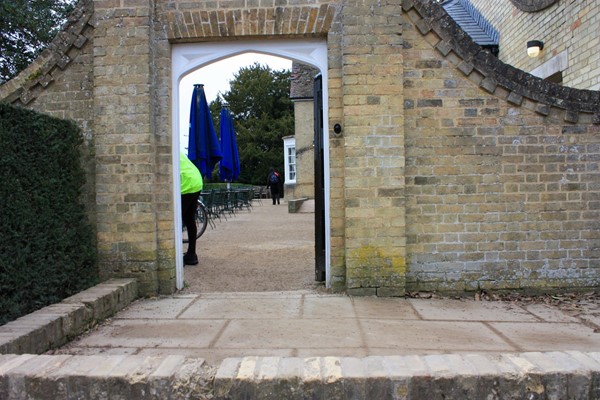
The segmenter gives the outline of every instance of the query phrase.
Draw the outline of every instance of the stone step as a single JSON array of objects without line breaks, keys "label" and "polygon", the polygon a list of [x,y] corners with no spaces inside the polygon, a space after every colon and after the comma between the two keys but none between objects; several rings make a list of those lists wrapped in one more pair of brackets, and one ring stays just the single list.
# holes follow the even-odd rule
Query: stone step
[{"label": "stone step", "polygon": [[551,398],[600,399],[598,378],[600,371],[600,353],[564,352],[505,354],[461,354],[394,356],[375,356],[362,358],[338,357],[291,358],[279,357],[250,357],[225,359],[218,368],[208,366],[203,359],[176,355],[149,357],[137,355],[54,356],[46,355],[0,355],[0,398],[7,400],[77,398],[95,399],[106,398],[125,398],[130,400],[171,399],[410,399],[482,400],[494,398],[535,399]]}]

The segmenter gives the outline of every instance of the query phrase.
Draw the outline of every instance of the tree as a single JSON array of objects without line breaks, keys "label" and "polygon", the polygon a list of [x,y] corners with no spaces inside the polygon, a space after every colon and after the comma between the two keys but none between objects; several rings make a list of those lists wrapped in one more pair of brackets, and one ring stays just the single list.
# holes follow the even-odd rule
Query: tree
[{"label": "tree", "polygon": [[[273,167],[280,171],[283,171],[283,144],[282,137],[294,134],[294,108],[289,96],[290,90],[290,70],[273,71],[268,67],[256,63],[251,66],[241,68],[230,83],[230,90],[211,103],[211,115],[218,115],[223,102],[221,98],[228,104],[233,116],[241,165],[240,181],[256,185],[265,185],[269,167]],[[218,122],[215,125],[218,130]]]},{"label": "tree", "polygon": [[69,13],[73,10],[76,0],[0,0],[0,84],[14,77],[29,65],[53,39],[66,19]]}]

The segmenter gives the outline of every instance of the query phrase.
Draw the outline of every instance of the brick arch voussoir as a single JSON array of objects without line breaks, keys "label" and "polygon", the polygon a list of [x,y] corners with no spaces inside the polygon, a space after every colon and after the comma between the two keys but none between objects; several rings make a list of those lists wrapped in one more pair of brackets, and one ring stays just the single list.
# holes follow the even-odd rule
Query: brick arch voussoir
[{"label": "brick arch voussoir", "polygon": [[17,76],[4,84],[0,88],[0,100],[11,103],[21,103],[26,105],[35,99],[41,91],[54,81],[57,74],[66,69],[71,61],[77,57],[85,43],[92,39],[94,29],[91,21],[93,14],[93,0],[79,0],[61,30],[45,50],[24,70]]},{"label": "brick arch voussoir", "polygon": [[168,40],[176,41],[206,40],[261,37],[321,37],[328,34],[339,6],[335,4],[314,4],[280,7],[213,10],[174,10],[164,15]]},{"label": "brick arch voussoir", "polygon": [[[517,106],[528,106],[540,115],[548,116],[552,107],[565,110],[564,122],[577,123],[581,114],[591,115],[591,121],[595,124],[600,124],[600,91],[585,90],[566,87],[549,82],[516,68],[501,61],[475,43],[445,11],[440,5],[426,0],[404,0],[402,4],[403,11],[407,13],[419,31],[423,36],[433,31],[441,40],[434,46],[445,58],[452,52],[461,59],[457,67],[468,78],[475,70],[484,77],[479,83],[482,88],[491,94],[508,92],[505,100]],[[524,102],[527,98],[531,102]],[[502,87],[504,91],[497,90]]]}]

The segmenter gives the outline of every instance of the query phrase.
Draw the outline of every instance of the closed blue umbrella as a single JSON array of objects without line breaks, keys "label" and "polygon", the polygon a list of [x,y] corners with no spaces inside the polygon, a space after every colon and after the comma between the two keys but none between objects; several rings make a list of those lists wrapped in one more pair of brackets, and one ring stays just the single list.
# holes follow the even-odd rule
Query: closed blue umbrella
[{"label": "closed blue umbrella", "polygon": [[210,111],[202,84],[195,84],[191,104],[190,114],[188,158],[194,163],[201,173],[203,177],[210,177],[215,166],[222,158],[220,147],[216,134]]},{"label": "closed blue umbrella", "polygon": [[239,177],[240,169],[240,164],[235,132],[232,117],[230,111],[227,107],[222,107],[220,115],[220,129],[221,151],[223,157],[220,163],[220,178],[224,181],[231,182]]}]

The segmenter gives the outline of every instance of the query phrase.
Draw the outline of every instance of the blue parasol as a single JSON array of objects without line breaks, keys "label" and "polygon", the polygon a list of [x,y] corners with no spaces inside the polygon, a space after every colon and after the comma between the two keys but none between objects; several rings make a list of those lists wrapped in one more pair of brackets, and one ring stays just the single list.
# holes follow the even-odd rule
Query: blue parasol
[{"label": "blue parasol", "polygon": [[220,178],[224,181],[231,182],[239,177],[240,169],[240,163],[238,150],[236,140],[236,136],[230,111],[227,106],[226,106],[221,109],[220,118],[220,130],[221,150],[223,157],[220,163]]},{"label": "blue parasol", "polygon": [[188,146],[188,158],[194,163],[201,173],[203,177],[210,177],[216,163],[222,159],[222,155],[206,98],[203,85],[201,84],[195,84],[191,102]]}]

